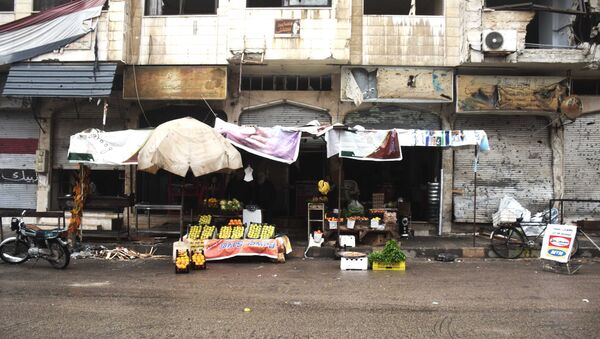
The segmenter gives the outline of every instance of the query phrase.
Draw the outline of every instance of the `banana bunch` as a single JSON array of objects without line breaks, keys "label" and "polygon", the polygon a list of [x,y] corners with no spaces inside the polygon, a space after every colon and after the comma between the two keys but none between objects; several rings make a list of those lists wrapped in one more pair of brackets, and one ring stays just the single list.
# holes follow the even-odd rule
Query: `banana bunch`
[{"label": "banana bunch", "polygon": [[200,239],[201,229],[203,227],[196,225],[190,227],[190,230],[188,234],[188,239],[193,240]]},{"label": "banana bunch", "polygon": [[248,231],[247,238],[252,239],[256,239],[260,238],[262,227],[262,225],[258,224],[251,224]]},{"label": "banana bunch", "polygon": [[231,239],[240,239],[243,237],[244,233],[244,227],[242,226],[233,226],[233,228],[231,234]]},{"label": "banana bunch", "polygon": [[176,260],[176,267],[181,270],[184,270],[188,268],[190,261],[187,251],[181,251],[180,253],[179,251]]},{"label": "banana bunch", "polygon": [[197,267],[203,266],[205,263],[205,256],[201,253],[203,252],[194,252],[194,253],[192,256],[192,260]]},{"label": "banana bunch", "polygon": [[330,185],[328,182],[324,180],[320,180],[318,183],[318,188],[319,192],[323,195],[327,195],[329,193],[330,189]]},{"label": "banana bunch", "polygon": [[230,226],[222,226],[220,229],[218,237],[220,239],[230,239],[232,234],[232,227]]},{"label": "banana bunch", "polygon": [[202,225],[210,225],[212,217],[211,215],[201,215],[199,218],[199,224]]},{"label": "banana bunch", "polygon": [[262,239],[271,239],[274,235],[275,231],[275,227],[271,225],[263,225],[260,237]]},{"label": "banana bunch", "polygon": [[207,226],[203,226],[202,233],[201,231],[200,239],[203,240],[212,238],[215,228],[215,226],[211,226],[205,225]]}]

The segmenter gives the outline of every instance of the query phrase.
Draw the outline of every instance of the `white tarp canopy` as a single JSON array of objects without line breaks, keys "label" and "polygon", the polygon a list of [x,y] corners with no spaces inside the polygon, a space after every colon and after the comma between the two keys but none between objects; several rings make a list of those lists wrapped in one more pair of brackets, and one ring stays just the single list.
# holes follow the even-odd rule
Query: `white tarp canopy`
[{"label": "white tarp canopy", "polygon": [[136,130],[132,129],[109,132],[91,128],[93,129],[87,129],[70,137],[70,143],[68,151],[68,158],[70,162],[77,163],[81,163],[111,165],[122,165],[137,164],[137,156],[139,151],[146,142],[153,131],[152,129],[144,129]]}]

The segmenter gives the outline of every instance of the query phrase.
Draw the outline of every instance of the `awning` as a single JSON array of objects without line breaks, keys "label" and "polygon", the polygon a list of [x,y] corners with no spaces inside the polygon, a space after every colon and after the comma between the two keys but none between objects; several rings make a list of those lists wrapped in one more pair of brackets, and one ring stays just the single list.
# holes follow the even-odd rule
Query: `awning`
[{"label": "awning", "polygon": [[11,66],[3,92],[3,96],[30,97],[106,97],[110,96],[117,65],[116,63],[24,63]]}]

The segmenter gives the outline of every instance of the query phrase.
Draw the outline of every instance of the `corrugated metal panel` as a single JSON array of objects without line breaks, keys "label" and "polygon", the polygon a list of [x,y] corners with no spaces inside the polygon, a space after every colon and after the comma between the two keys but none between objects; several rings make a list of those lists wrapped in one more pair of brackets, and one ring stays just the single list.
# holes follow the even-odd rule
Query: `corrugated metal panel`
[{"label": "corrugated metal panel", "polygon": [[331,117],[327,112],[323,111],[314,110],[307,107],[303,107],[289,104],[281,104],[268,107],[252,110],[242,112],[239,119],[239,125],[253,125],[265,127],[272,127],[277,125],[284,126],[299,126],[304,125],[313,120],[317,120],[322,124],[331,124]]},{"label": "corrugated metal panel", "polygon": [[360,125],[366,128],[377,129],[389,129],[393,128],[408,129],[425,129],[436,130],[441,129],[441,123],[439,117],[432,113],[412,111],[392,106],[383,106],[366,111],[352,112],[347,114],[343,122],[349,126]]},{"label": "corrugated metal panel", "polygon": [[36,209],[36,201],[37,184],[0,184],[0,207],[5,208],[28,209]]},{"label": "corrugated metal panel", "polygon": [[19,113],[0,113],[0,138],[13,138],[34,139],[38,139],[40,131],[38,126],[34,119],[32,114],[28,114],[21,112]]},{"label": "corrugated metal panel", "polygon": [[[600,167],[600,126],[600,114],[582,116],[572,123],[565,125],[565,167],[564,171],[565,181],[565,193],[563,197],[573,199],[581,199],[600,200],[600,187],[599,183]],[[574,218],[579,219],[587,217],[588,218],[600,219],[600,205],[596,204],[578,203],[564,203],[565,218]]]},{"label": "corrugated metal panel", "polygon": [[[75,163],[70,163],[67,158],[67,156],[70,140],[70,136],[89,128],[97,128],[102,129],[102,115],[93,119],[55,119],[54,122],[53,141],[52,154],[53,155],[52,162],[54,168],[76,169],[79,166]],[[107,120],[105,131],[112,131],[126,129],[126,121],[119,118],[112,118]],[[96,169],[112,169],[119,166],[92,165],[91,168]]]},{"label": "corrugated metal panel", "polygon": [[36,157],[35,154],[0,154],[0,168],[21,169],[33,169],[34,167]]},{"label": "corrugated metal panel", "polygon": [[117,65],[113,63],[99,63],[96,70],[93,63],[24,63],[11,66],[7,80],[2,95],[9,96],[52,97],[104,97],[110,95]]},{"label": "corrugated metal panel", "polygon": [[[512,197],[533,213],[540,211],[547,207],[548,201],[553,195],[552,174],[552,154],[547,118],[532,116],[487,116],[460,116],[455,123],[455,129],[484,129],[488,135],[491,149],[488,153],[480,153],[477,184],[477,213],[476,218],[478,222],[491,222],[492,214],[497,211],[500,201],[505,194]],[[473,222],[473,170],[474,148],[454,150],[454,189],[461,190],[465,193],[453,197],[454,215],[456,222]]]}]

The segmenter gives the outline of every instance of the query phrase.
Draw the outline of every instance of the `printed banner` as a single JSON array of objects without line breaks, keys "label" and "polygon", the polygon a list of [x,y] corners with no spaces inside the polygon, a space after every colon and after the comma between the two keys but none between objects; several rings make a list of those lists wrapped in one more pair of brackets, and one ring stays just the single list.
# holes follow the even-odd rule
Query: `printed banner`
[{"label": "printed banner", "polygon": [[277,126],[275,127],[252,127],[240,126],[229,123],[219,119],[216,119],[214,128],[232,143],[236,146],[249,152],[269,159],[290,164],[296,161],[298,156],[301,137],[301,131],[294,131]]},{"label": "printed banner", "polygon": [[340,157],[349,158],[360,160],[383,161],[397,161],[402,160],[402,155],[398,139],[398,135],[395,130],[367,130],[354,132],[346,131],[342,131],[339,141],[340,147]]},{"label": "printed banner", "polygon": [[88,129],[70,137],[70,143],[68,153],[68,160],[71,162],[77,162],[112,165],[116,165],[137,164],[137,156],[140,149],[145,144],[153,130],[127,130],[110,132],[106,132],[96,129]]},{"label": "printed banner", "polygon": [[204,241],[204,254],[207,260],[220,260],[238,256],[263,256],[275,259],[277,258],[279,252],[283,252],[283,245],[281,246],[277,239],[241,239],[237,240],[231,239],[210,239]]},{"label": "printed banner", "polygon": [[567,263],[570,258],[570,254],[577,231],[577,226],[565,225],[549,224],[545,232],[542,246],[540,254],[540,258],[543,259],[551,260],[563,263]]}]

